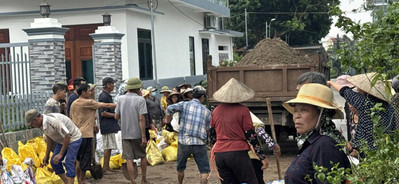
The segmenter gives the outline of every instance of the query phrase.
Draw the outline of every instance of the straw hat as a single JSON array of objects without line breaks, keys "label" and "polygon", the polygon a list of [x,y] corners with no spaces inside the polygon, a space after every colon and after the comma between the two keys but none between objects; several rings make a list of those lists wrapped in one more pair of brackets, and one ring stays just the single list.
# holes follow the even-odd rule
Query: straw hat
[{"label": "straw hat", "polygon": [[161,89],[160,93],[165,93],[163,92],[170,93],[171,93],[171,91],[168,86],[163,86]]},{"label": "straw hat", "polygon": [[179,97],[181,94],[179,92],[174,91],[166,98],[170,100],[171,100],[173,95],[177,95]]},{"label": "straw hat", "polygon": [[[377,81],[373,87],[371,87],[371,84],[374,78],[377,74],[378,73],[373,72],[371,73],[361,74],[353,76],[349,78],[347,80],[358,88],[367,93],[382,100],[387,102],[390,101],[390,97],[387,94],[383,81],[379,80]],[[388,91],[389,94],[392,91]]]},{"label": "straw hat", "polygon": [[343,116],[343,112],[335,105],[333,98],[333,93],[331,89],[324,85],[315,83],[307,83],[302,86],[299,91],[296,98],[288,101],[283,104],[283,105],[292,115],[294,112],[294,107],[289,104],[294,104],[299,103],[308,104],[328,109],[333,109],[337,112],[336,113],[333,117],[335,119],[341,119],[345,116]]},{"label": "straw hat", "polygon": [[183,94],[183,95],[189,92],[193,92],[193,89],[192,88],[189,88],[181,90],[181,94]]},{"label": "straw hat", "polygon": [[88,84],[90,88],[90,90],[96,89],[94,88],[98,85],[90,83]]},{"label": "straw hat", "polygon": [[254,97],[255,96],[255,92],[250,88],[244,84],[240,82],[234,78],[232,78],[226,83],[218,90],[213,94],[213,98],[218,101],[220,102],[227,103],[237,103],[245,101],[250,99]]},{"label": "straw hat", "polygon": [[148,90],[143,89],[144,90],[141,90],[142,97],[145,97],[151,92]]}]

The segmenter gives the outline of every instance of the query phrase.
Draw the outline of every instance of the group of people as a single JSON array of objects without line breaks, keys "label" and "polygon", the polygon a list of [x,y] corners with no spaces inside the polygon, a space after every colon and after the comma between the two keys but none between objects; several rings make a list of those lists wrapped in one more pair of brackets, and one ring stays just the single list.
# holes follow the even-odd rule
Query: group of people
[{"label": "group of people", "polygon": [[[147,165],[145,147],[149,138],[148,130],[152,129],[159,132],[165,130],[178,132],[177,175],[178,183],[183,183],[187,160],[192,154],[200,172],[200,183],[207,183],[211,169],[208,153],[207,143],[213,144],[210,159],[214,160],[222,183],[243,183],[254,184],[263,183],[263,170],[269,166],[264,152],[264,148],[272,149],[275,155],[280,155],[280,146],[265,132],[264,125],[254,125],[250,110],[240,103],[255,97],[255,91],[233,78],[213,94],[213,98],[221,103],[212,112],[203,103],[207,96],[205,88],[186,84],[174,87],[171,91],[167,85],[160,90],[163,95],[161,99],[156,98],[156,88],[150,87],[145,89],[140,79],[134,78],[125,81],[119,88],[115,104],[111,95],[117,81],[108,77],[103,79],[103,90],[99,97],[98,102],[94,100],[94,85],[87,85],[83,78],[77,78],[73,81],[74,91],[64,103],[67,87],[63,84],[55,84],[53,88],[54,95],[46,102],[42,115],[35,108],[25,113],[26,125],[43,129],[47,146],[46,154],[43,160],[44,165],[48,164],[50,151],[53,147],[53,155],[50,162],[55,172],[66,183],[72,183],[76,174],[80,183],[86,183],[85,171],[91,168],[93,138],[97,132],[101,131],[104,151],[104,173],[112,172],[109,168],[110,151],[116,148],[115,132],[121,131],[122,145],[122,158],[127,159],[127,169],[131,183],[135,183],[137,168],[132,160],[141,159],[142,183],[147,183],[146,175]],[[354,128],[353,135],[346,147],[351,156],[359,156],[358,150],[363,146],[361,142],[365,141],[370,150],[376,149],[373,143],[373,124],[371,116],[371,109],[378,102],[387,110],[376,112],[380,115],[379,124],[387,134],[396,129],[396,120],[393,116],[393,109],[384,93],[376,93],[370,88],[373,74],[362,74],[350,77],[345,77],[342,84],[341,78],[338,82],[327,81],[323,74],[309,71],[298,78],[297,97],[284,103],[283,106],[292,114],[297,132],[296,138],[299,151],[286,172],[285,183],[306,183],[310,181],[323,182],[316,178],[313,163],[330,169],[337,163],[339,167],[350,168],[350,162],[339,143],[344,143],[345,139],[335,126],[332,119],[342,119],[344,115],[335,101],[330,86],[339,92],[351,106],[356,117],[352,119],[358,125]],[[100,128],[95,123],[98,109]],[[381,90],[378,82],[373,87]],[[352,90],[355,86],[357,91]]]}]

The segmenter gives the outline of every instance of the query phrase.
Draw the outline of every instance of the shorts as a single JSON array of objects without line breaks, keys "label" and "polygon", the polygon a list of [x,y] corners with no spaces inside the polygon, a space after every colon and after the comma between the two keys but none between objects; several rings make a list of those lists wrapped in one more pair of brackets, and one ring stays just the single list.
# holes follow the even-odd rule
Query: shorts
[{"label": "shorts", "polygon": [[[76,176],[75,167],[75,160],[77,156],[78,152],[82,140],[81,138],[69,144],[66,151],[60,160],[58,164],[54,164],[53,161],[54,156],[58,154],[62,148],[62,144],[57,143],[54,148],[53,151],[53,155],[51,159],[50,163],[53,169],[57,175],[62,174],[64,174],[66,169],[66,176],[69,177],[73,178]],[[64,159],[65,158],[64,164],[63,162],[62,162]],[[65,166],[65,171],[64,169]]]},{"label": "shorts", "polygon": [[252,163],[251,159],[249,158],[248,151],[231,151],[227,152],[216,152],[215,157],[216,165],[218,169],[219,175],[223,180],[221,182],[222,184],[239,183],[258,184],[257,178]]},{"label": "shorts", "polygon": [[79,161],[81,170],[86,171],[91,169],[92,153],[92,146],[93,148],[92,142],[93,138],[83,138],[79,149],[78,154],[76,159]]},{"label": "shorts", "polygon": [[115,135],[115,133],[111,133],[109,134],[102,134],[103,149],[106,150],[104,149],[109,149],[113,150],[117,149],[117,145]]},{"label": "shorts", "polygon": [[122,158],[127,160],[131,160],[135,159],[144,158],[146,157],[145,147],[143,147],[141,146],[142,140],[140,139],[122,139],[122,150],[123,148],[122,154]]},{"label": "shorts", "polygon": [[207,149],[205,145],[185,145],[178,143],[177,164],[177,171],[184,171],[186,167],[186,162],[192,153],[197,164],[199,170],[201,174],[209,173],[210,172],[209,161],[207,154]]}]

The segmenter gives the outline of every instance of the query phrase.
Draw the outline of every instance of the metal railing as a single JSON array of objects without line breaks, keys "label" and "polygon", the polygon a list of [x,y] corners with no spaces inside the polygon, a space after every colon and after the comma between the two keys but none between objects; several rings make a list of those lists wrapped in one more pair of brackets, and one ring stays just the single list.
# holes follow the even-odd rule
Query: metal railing
[{"label": "metal railing", "polygon": [[29,43],[13,43],[11,44],[0,44],[0,120],[5,130],[17,130],[25,127],[25,123],[24,113],[31,108],[35,108],[41,111],[45,103],[51,94],[44,92],[36,93],[32,93],[30,83],[30,72],[29,49]]}]

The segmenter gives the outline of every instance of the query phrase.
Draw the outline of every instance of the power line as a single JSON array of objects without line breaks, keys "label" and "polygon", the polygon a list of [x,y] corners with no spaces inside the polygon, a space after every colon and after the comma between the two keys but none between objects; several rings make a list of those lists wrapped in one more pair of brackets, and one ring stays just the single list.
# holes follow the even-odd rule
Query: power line
[{"label": "power line", "polygon": [[201,25],[201,26],[205,26],[203,24],[192,18],[186,14],[171,2],[170,1],[170,0],[167,1],[172,5],[180,12],[188,18],[197,23]]},{"label": "power line", "polygon": [[307,14],[327,14],[330,12],[248,12],[246,13],[259,14],[270,14],[274,15],[281,14],[279,15],[285,14],[283,15],[288,14],[302,13]]}]

